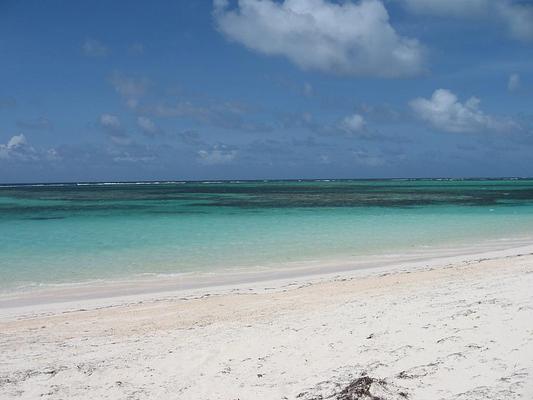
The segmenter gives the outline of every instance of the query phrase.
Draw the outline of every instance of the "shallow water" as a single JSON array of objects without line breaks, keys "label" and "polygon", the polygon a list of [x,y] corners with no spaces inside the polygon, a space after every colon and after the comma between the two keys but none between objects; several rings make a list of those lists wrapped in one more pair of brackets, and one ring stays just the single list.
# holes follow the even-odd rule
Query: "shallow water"
[{"label": "shallow water", "polygon": [[127,184],[12,185],[0,187],[0,289],[101,279],[119,279],[148,274],[170,274],[192,272],[221,272],[237,269],[286,267],[295,262],[317,262],[338,259],[356,259],[371,255],[401,253],[442,246],[453,246],[493,239],[533,236],[533,180],[391,180],[342,181],[190,182]]}]

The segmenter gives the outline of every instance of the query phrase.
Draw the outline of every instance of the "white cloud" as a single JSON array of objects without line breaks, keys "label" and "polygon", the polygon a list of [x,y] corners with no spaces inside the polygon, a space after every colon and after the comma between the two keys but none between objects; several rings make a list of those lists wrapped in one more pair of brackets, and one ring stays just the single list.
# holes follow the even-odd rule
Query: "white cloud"
[{"label": "white cloud", "polygon": [[45,159],[49,161],[57,161],[62,160],[62,158],[60,154],[58,153],[56,149],[51,148],[46,151],[44,155]]},{"label": "white cloud", "polygon": [[483,130],[496,131],[504,131],[517,129],[520,127],[514,121],[497,118],[487,114],[479,109],[480,100],[476,97],[472,97],[462,104],[456,95],[450,91],[445,89],[439,89],[435,91],[430,99],[422,98],[416,98],[409,103],[411,107],[419,118],[428,122],[437,129],[448,132],[461,133],[465,133],[478,132]]},{"label": "white cloud", "polygon": [[403,0],[404,2],[411,11],[421,14],[438,16],[468,18],[484,19],[495,20],[504,25],[508,31],[510,35],[517,39],[524,40],[533,40],[533,5],[518,1],[512,0]]},{"label": "white cloud", "polygon": [[25,161],[34,161],[43,160],[54,161],[59,159],[59,155],[55,149],[51,149],[44,151],[38,151],[28,143],[27,139],[23,133],[13,136],[4,144],[0,144],[0,160]]},{"label": "white cloud", "polygon": [[423,48],[417,40],[400,36],[390,24],[388,12],[379,0],[363,0],[357,3],[350,2],[336,3],[325,0],[287,0],[280,2],[269,0],[239,0],[237,9],[229,9],[227,0],[214,1],[214,16],[219,30],[227,37],[263,54],[284,56],[303,69],[311,69],[340,74],[386,77],[413,76],[422,72],[424,61]]},{"label": "white cloud", "polygon": [[199,150],[197,154],[201,163],[208,165],[225,164],[230,162],[234,160],[237,155],[237,150],[229,148],[224,145],[214,145],[211,149],[207,150]]},{"label": "white cloud", "polygon": [[514,73],[509,76],[508,85],[508,90],[511,91],[515,91],[519,89],[520,85],[520,77],[519,75]]},{"label": "white cloud", "polygon": [[19,134],[11,137],[6,144],[0,144],[0,159],[6,160],[9,159],[25,159],[33,153],[33,149],[28,145],[27,140],[24,134]]},{"label": "white cloud", "polygon": [[119,119],[117,116],[109,114],[102,114],[100,117],[100,124],[105,128],[112,130],[117,131],[121,129],[121,124]]},{"label": "white cloud", "polygon": [[27,144],[27,140],[24,134],[20,134],[12,137],[11,137],[6,146],[7,149],[18,149],[26,146]]},{"label": "white cloud", "polygon": [[365,118],[359,114],[354,114],[346,117],[342,120],[340,124],[340,128],[346,132],[352,134],[364,131],[366,126]]},{"label": "white cloud", "polygon": [[125,101],[127,106],[133,109],[137,107],[141,98],[142,98],[146,91],[149,84],[148,80],[144,79],[138,79],[126,76],[118,72],[114,72],[109,79],[110,82],[113,86],[116,92],[120,94]]},{"label": "white cloud", "polygon": [[137,124],[144,134],[149,135],[153,135],[158,134],[159,130],[157,126],[150,118],[143,116],[139,116],[137,119]]},{"label": "white cloud", "polygon": [[82,45],[82,50],[85,55],[92,57],[102,57],[107,55],[108,53],[108,48],[100,42],[96,40],[92,39],[86,39],[84,43]]},{"label": "white cloud", "polygon": [[115,115],[105,113],[100,116],[99,121],[100,125],[113,143],[119,146],[127,146],[133,143],[131,139],[122,125],[119,118]]}]

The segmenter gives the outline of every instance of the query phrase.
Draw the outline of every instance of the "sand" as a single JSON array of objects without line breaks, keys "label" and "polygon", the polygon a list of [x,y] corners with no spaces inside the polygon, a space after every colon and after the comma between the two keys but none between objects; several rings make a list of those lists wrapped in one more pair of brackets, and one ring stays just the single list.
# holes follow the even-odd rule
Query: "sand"
[{"label": "sand", "polygon": [[524,248],[519,251],[434,260],[422,263],[273,282],[178,292],[15,307],[0,308],[0,399],[304,399],[370,399],[368,392],[376,399],[533,399],[533,248]]}]

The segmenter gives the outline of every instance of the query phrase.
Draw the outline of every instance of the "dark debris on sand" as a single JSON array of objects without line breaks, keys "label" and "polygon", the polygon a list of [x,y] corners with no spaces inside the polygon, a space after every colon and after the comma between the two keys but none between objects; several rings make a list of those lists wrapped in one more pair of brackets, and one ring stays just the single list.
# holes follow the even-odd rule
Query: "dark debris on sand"
[{"label": "dark debris on sand", "polygon": [[[384,400],[378,397],[371,394],[370,391],[371,386],[376,380],[372,378],[367,376],[363,376],[349,383],[341,392],[337,394],[335,398],[338,400],[356,400],[360,399],[379,400]],[[384,384],[384,381],[380,381],[380,383]]]},{"label": "dark debris on sand", "polygon": [[301,393],[297,396],[306,400],[381,400],[404,399],[408,398],[407,392],[397,391],[392,391],[388,388],[388,384],[385,380],[373,378],[365,375],[351,381],[340,390],[330,395],[325,396],[320,394],[309,396],[309,393]]}]

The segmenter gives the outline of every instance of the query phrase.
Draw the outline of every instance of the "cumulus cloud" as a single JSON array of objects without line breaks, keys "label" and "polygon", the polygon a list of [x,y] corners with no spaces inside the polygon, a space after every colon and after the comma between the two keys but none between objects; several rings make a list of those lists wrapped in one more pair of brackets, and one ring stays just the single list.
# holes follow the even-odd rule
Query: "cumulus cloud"
[{"label": "cumulus cloud", "polygon": [[521,40],[533,40],[533,5],[524,2],[512,0],[403,0],[411,11],[421,14],[438,16],[483,19],[494,19],[505,26],[511,36]]},{"label": "cumulus cloud", "polygon": [[137,119],[137,124],[138,126],[144,134],[149,136],[153,136],[159,133],[159,129],[155,122],[150,119],[150,118],[143,116],[139,116]]},{"label": "cumulus cloud", "polygon": [[56,149],[52,148],[47,150],[46,151],[44,154],[45,159],[49,161],[57,161],[62,160],[62,157]]},{"label": "cumulus cloud", "polygon": [[109,81],[117,93],[119,93],[126,103],[128,107],[133,109],[137,107],[141,98],[143,97],[149,85],[149,81],[146,79],[129,77],[118,72],[114,72],[109,79]]},{"label": "cumulus cloud", "polygon": [[[189,99],[168,91],[164,96],[152,96],[147,99],[143,99],[151,84],[150,80],[128,76],[116,71],[109,77],[109,81],[116,91],[130,108],[138,115],[137,124],[145,134],[152,135],[158,133],[166,133],[153,121],[165,118],[185,118],[200,124],[205,124],[224,129],[248,132],[267,132],[272,131],[272,127],[260,113],[261,109],[241,102],[229,101],[205,97]],[[307,90],[312,90],[310,84]]]},{"label": "cumulus cloud", "polygon": [[214,16],[218,28],[227,38],[266,55],[281,55],[302,68],[346,75],[363,76],[396,77],[417,75],[423,71],[424,51],[420,43],[415,39],[400,36],[390,24],[387,10],[379,0],[363,0],[357,3],[349,1],[340,3],[331,2],[326,0],[285,0],[281,2],[270,0],[238,0],[236,8],[232,8],[227,0],[216,0],[214,4]]},{"label": "cumulus cloud", "polygon": [[58,153],[55,149],[37,150],[29,144],[25,135],[21,133],[13,136],[4,144],[0,144],[0,160],[13,161],[35,161],[44,160],[53,161],[61,159]]},{"label": "cumulus cloud", "polygon": [[22,134],[12,136],[5,144],[0,144],[0,160],[8,160],[12,159],[25,161],[35,159],[36,157],[35,151],[28,143],[26,137]]},{"label": "cumulus cloud", "polygon": [[[333,121],[321,121],[314,118],[312,114],[306,112],[304,113],[286,113],[279,116],[282,127],[286,129],[304,129],[321,136],[325,137],[338,136],[355,137],[362,140],[369,141],[405,143],[410,140],[399,135],[386,135],[375,129],[372,129],[367,123],[367,119],[362,114],[362,112],[356,112]],[[319,144],[321,147],[325,146],[324,142]],[[313,145],[313,144],[306,140],[308,144]]]},{"label": "cumulus cloud", "polygon": [[100,117],[100,123],[103,127],[112,131],[117,131],[121,129],[122,127],[121,123],[118,117],[114,115],[108,114],[102,114]]},{"label": "cumulus cloud", "polygon": [[131,138],[127,135],[125,130],[122,125],[119,118],[114,115],[105,113],[100,116],[99,121],[100,126],[109,137],[113,143],[118,145],[123,146],[131,144]]},{"label": "cumulus cloud", "polygon": [[361,132],[365,130],[366,124],[365,119],[359,114],[354,114],[346,117],[342,120],[340,124],[340,128],[347,133],[353,134]]},{"label": "cumulus cloud", "polygon": [[515,91],[519,89],[520,85],[520,77],[519,75],[514,73],[509,76],[508,85],[508,90],[511,91]]},{"label": "cumulus cloud", "polygon": [[492,131],[504,131],[517,129],[518,125],[511,120],[507,120],[494,117],[485,113],[479,108],[480,100],[476,97],[472,97],[463,103],[461,103],[456,95],[450,91],[445,89],[439,89],[435,91],[430,99],[422,98],[416,98],[409,103],[417,117],[429,123],[437,129],[448,132],[461,133],[471,133],[485,130]]},{"label": "cumulus cloud", "polygon": [[137,118],[137,124],[142,131],[144,133],[150,135],[157,133],[157,127],[155,123],[150,119],[146,117],[141,116]]},{"label": "cumulus cloud", "polygon": [[108,55],[108,49],[105,45],[98,41],[93,39],[86,39],[82,45],[82,50],[85,55],[91,57],[102,57]]},{"label": "cumulus cloud", "polygon": [[215,145],[211,147],[213,148],[199,150],[197,154],[200,162],[207,165],[211,165],[224,164],[229,163],[233,161],[237,155],[237,150],[231,147],[221,144],[223,145]]},{"label": "cumulus cloud", "polygon": [[7,143],[6,145],[2,144],[0,148],[7,151],[8,150],[16,150],[25,147],[27,144],[27,140],[23,133],[18,135],[13,135]]}]

